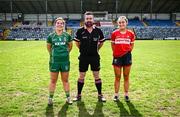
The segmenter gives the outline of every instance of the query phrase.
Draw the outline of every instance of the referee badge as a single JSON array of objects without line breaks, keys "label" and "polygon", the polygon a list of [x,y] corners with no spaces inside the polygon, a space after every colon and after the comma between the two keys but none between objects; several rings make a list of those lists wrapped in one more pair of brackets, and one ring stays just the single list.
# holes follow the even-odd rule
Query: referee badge
[{"label": "referee badge", "polygon": [[93,38],[93,41],[97,41],[99,39],[97,38]]}]

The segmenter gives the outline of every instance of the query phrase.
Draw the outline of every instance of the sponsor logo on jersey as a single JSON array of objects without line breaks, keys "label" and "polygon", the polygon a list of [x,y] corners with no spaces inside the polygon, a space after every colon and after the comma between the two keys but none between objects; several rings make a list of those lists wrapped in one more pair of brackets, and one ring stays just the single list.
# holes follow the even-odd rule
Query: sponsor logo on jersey
[{"label": "sponsor logo on jersey", "polygon": [[116,38],[115,40],[115,44],[130,44],[130,42],[131,40],[127,38]]},{"label": "sponsor logo on jersey", "polygon": [[57,46],[61,45],[65,45],[67,43],[63,42],[55,42],[56,47]]}]

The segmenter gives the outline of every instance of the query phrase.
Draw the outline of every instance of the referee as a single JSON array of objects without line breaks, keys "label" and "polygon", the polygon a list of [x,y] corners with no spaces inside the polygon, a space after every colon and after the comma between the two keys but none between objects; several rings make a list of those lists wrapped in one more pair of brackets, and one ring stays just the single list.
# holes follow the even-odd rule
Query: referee
[{"label": "referee", "polygon": [[102,46],[104,41],[105,41],[103,33],[101,30],[93,25],[94,23],[94,17],[92,12],[87,12],[84,14],[85,26],[77,30],[76,35],[74,40],[76,41],[76,45],[79,49],[80,54],[79,59],[79,77],[77,83],[77,87],[78,91],[77,95],[73,100],[73,101],[77,101],[81,100],[81,93],[84,85],[84,81],[86,74],[87,69],[88,71],[88,66],[90,65],[93,75],[95,82],[96,87],[98,92],[98,100],[104,102],[107,100],[103,97],[101,90],[102,90],[102,82],[99,76],[100,64],[100,57],[98,52],[99,50]]}]

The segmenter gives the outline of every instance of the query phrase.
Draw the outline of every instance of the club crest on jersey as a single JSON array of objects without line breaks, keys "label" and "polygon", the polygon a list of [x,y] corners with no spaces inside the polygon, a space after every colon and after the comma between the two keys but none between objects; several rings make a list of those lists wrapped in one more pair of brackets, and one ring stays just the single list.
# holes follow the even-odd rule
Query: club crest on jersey
[{"label": "club crest on jersey", "polygon": [[98,41],[98,38],[93,38],[93,41]]},{"label": "club crest on jersey", "polygon": [[65,68],[67,71],[69,67],[66,65]]},{"label": "club crest on jersey", "polygon": [[64,41],[66,42],[66,37],[64,37]]},{"label": "club crest on jersey", "polygon": [[114,59],[114,63],[117,63],[117,59]]}]

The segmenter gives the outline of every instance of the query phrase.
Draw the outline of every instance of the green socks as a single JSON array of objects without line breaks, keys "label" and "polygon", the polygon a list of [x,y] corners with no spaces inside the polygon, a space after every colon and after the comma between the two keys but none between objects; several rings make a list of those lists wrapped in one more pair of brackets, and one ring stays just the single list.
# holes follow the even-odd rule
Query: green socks
[{"label": "green socks", "polygon": [[66,96],[67,98],[71,96],[70,95],[69,91],[65,91]]},{"label": "green socks", "polygon": [[[54,94],[54,92],[50,91],[49,94],[49,98],[53,98]],[[67,98],[71,96],[70,95],[69,91],[65,91],[65,94]]]},{"label": "green socks", "polygon": [[49,98],[53,98],[54,94],[54,92],[50,91],[49,94]]}]

